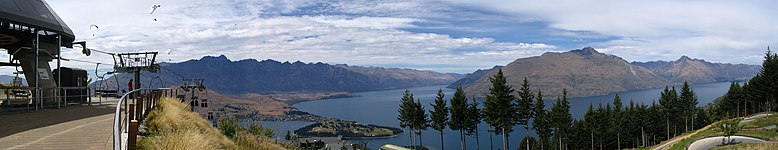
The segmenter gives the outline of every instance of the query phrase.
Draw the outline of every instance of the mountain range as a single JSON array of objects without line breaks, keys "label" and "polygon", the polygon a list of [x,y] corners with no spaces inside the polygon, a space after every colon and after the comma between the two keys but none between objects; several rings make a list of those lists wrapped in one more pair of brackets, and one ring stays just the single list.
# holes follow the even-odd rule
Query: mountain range
[{"label": "mountain range", "polygon": [[[183,77],[205,79],[204,83],[207,88],[224,94],[269,93],[302,92],[353,92],[394,89],[448,84],[458,79],[456,74],[450,74],[409,69],[351,66],[343,64],[337,65],[332,65],[324,63],[282,62],[269,59],[260,61],[253,59],[248,59],[236,61],[232,61],[222,55],[217,57],[211,56],[206,56],[200,59],[176,63],[160,63],[161,69],[156,73],[143,72],[141,78],[143,87],[163,87],[173,85],[180,85]],[[126,89],[126,84],[132,76],[128,74],[119,74],[104,80],[103,85],[115,89],[117,76],[120,84],[119,88]],[[100,84],[99,81],[92,84]]]},{"label": "mountain range", "polygon": [[[745,80],[757,74],[759,66],[753,65],[713,63],[698,59],[694,59],[684,56],[675,61],[629,62],[617,56],[601,53],[590,47],[558,53],[554,52],[548,52],[538,56],[518,59],[500,68],[508,78],[508,83],[517,90],[525,76],[530,81],[533,91],[542,90],[545,96],[550,98],[560,96],[563,89],[567,89],[569,97],[576,97],[605,95],[610,93],[641,89],[656,88],[688,81],[692,83],[708,83]],[[500,67],[476,71],[453,83],[449,87],[463,86],[468,94],[481,97],[486,95],[491,85],[489,78],[495,74]]]},{"label": "mountain range", "polygon": [[679,83],[686,81],[693,83],[711,83],[715,82],[738,81],[746,80],[754,76],[759,72],[760,66],[756,65],[734,64],[711,63],[700,59],[692,59],[686,56],[683,56],[675,61],[662,61],[640,62],[633,62],[633,64],[647,68],[656,74],[672,82]]}]

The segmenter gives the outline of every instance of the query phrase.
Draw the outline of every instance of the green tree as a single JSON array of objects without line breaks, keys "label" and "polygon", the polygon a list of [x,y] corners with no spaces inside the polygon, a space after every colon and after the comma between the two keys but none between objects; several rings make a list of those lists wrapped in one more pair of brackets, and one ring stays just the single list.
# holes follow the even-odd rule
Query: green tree
[{"label": "green tree", "polygon": [[478,126],[481,122],[482,118],[482,114],[480,109],[478,107],[478,102],[476,102],[476,98],[474,96],[472,99],[472,104],[471,102],[468,106],[469,118],[469,124],[468,122],[466,132],[470,135],[475,135],[476,141],[477,149],[480,149],[480,144],[478,136]]},{"label": "green tree", "polygon": [[[530,88],[530,84],[527,78],[525,77],[521,85],[521,87],[519,91],[519,96],[517,104],[519,105],[517,107],[518,113],[516,121],[517,126],[518,125],[523,125],[525,129],[525,137],[525,138],[523,138],[528,140],[530,138],[526,138],[528,136],[529,130],[529,121],[533,116],[532,102],[534,98],[534,94],[531,92]],[[529,150],[530,146],[529,145],[525,146],[528,150]],[[524,142],[528,144],[530,143],[528,142]]]},{"label": "green tree", "polygon": [[449,111],[446,102],[446,100],[444,100],[444,96],[445,96],[442,90],[438,90],[436,98],[433,104],[430,105],[434,108],[430,111],[431,117],[431,127],[436,130],[439,131],[440,135],[441,143],[441,149],[445,149],[444,147],[443,136],[443,132],[448,122],[448,117]]},{"label": "green tree", "polygon": [[237,137],[237,133],[241,131],[243,129],[238,125],[237,120],[238,119],[234,116],[230,116],[226,119],[223,119],[219,121],[219,128],[222,133],[226,136],[231,138],[235,138]]},{"label": "green tree", "polygon": [[617,138],[616,143],[618,149],[621,149],[621,142],[622,126],[625,121],[623,118],[624,118],[624,114],[622,112],[622,103],[621,99],[618,94],[616,94],[613,101],[613,110],[610,115],[610,128],[611,132],[615,133]]},{"label": "green tree", "polygon": [[422,135],[423,131],[427,129],[430,125],[429,123],[430,121],[428,115],[425,110],[423,105],[421,104],[420,100],[417,99],[417,101],[414,106],[413,112],[414,112],[412,124],[412,128],[416,130],[416,134],[418,135],[419,142],[419,146],[423,146]]},{"label": "green tree", "polygon": [[718,127],[722,130],[724,134],[727,139],[727,141],[723,143],[724,145],[731,144],[730,136],[734,135],[739,131],[741,127],[739,124],[739,123],[741,119],[730,119],[726,121],[721,123]]},{"label": "green tree", "polygon": [[291,140],[291,134],[289,130],[288,129],[284,137],[284,140],[289,141]]},{"label": "green tree", "polygon": [[683,108],[685,119],[684,117],[685,123],[685,128],[687,132],[689,130],[688,121],[689,123],[691,119],[692,127],[693,129],[694,127],[694,116],[696,112],[694,111],[698,103],[697,97],[693,90],[689,85],[688,82],[684,82],[684,83],[681,89],[680,98],[679,96],[680,101],[684,103],[684,110]]},{"label": "green tree", "polygon": [[768,47],[767,51],[765,55],[761,70],[759,74],[756,82],[749,84],[751,86],[755,86],[754,91],[756,97],[765,101],[764,105],[765,105],[767,111],[769,112],[778,105],[776,104],[778,101],[778,54],[772,52]]},{"label": "green tree", "polygon": [[668,140],[671,136],[672,137],[670,134],[671,121],[674,125],[675,121],[675,118],[678,113],[676,112],[678,103],[677,105],[677,100],[674,86],[671,91],[667,85],[664,90],[661,92],[660,96],[659,103],[662,109],[663,115],[665,116],[666,128],[666,137]]},{"label": "green tree", "polygon": [[557,102],[552,106],[550,114],[551,122],[553,123],[555,140],[557,148],[555,149],[567,149],[565,145],[569,132],[573,120],[570,113],[570,107],[567,96],[567,90],[563,88],[563,94],[562,98],[557,97]]},{"label": "green tree", "polygon": [[512,102],[516,99],[515,96],[511,95],[514,91],[510,85],[508,85],[506,77],[503,74],[501,69],[493,76],[489,78],[492,86],[485,102],[483,112],[486,122],[499,131],[498,134],[502,134],[503,142],[503,149],[509,149],[507,135],[512,131],[512,127],[516,122],[517,111],[514,104]]},{"label": "green tree", "polygon": [[587,131],[588,130],[590,134],[590,137],[591,149],[595,149],[594,144],[594,139],[596,130],[598,125],[596,124],[595,119],[597,118],[592,105],[591,102],[587,110],[584,115],[584,125]]},{"label": "green tree", "polygon": [[539,140],[538,138],[540,149],[543,150],[548,147],[549,141],[550,136],[551,138],[551,130],[550,123],[548,120],[548,114],[545,109],[545,106],[542,93],[539,89],[538,92],[537,99],[535,102],[534,111],[535,117],[533,123],[533,128],[536,132],[538,134]]},{"label": "green tree", "polygon": [[460,133],[460,139],[462,150],[466,150],[465,134],[465,130],[469,121],[468,118],[468,104],[466,94],[463,90],[461,86],[456,88],[456,90],[453,96],[450,101],[450,105],[449,109],[451,116],[448,126],[453,130],[458,130]]},{"label": "green tree", "polygon": [[413,125],[414,118],[415,104],[413,94],[408,90],[407,89],[404,93],[403,98],[402,96],[400,107],[398,111],[398,119],[402,128],[408,127],[410,144],[413,145],[414,141],[413,134],[414,136]]},{"label": "green tree", "polygon": [[252,122],[253,123],[250,123],[248,127],[248,131],[252,134],[258,136],[264,136],[265,134],[265,128],[264,130],[263,126],[256,124]]}]

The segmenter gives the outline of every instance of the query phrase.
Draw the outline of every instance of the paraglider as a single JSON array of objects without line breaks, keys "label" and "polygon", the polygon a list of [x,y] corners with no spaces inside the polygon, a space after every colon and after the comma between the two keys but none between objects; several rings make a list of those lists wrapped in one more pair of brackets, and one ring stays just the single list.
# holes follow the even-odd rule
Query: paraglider
[{"label": "paraglider", "polygon": [[[100,27],[94,24],[92,24],[88,27],[92,30],[98,30],[99,28]],[[93,36],[95,36],[94,31],[92,35]]]},{"label": "paraglider", "polygon": [[[169,55],[172,53],[173,49],[169,48],[166,50],[166,53]],[[172,61],[172,59],[167,60],[170,61]]]},{"label": "paraglider", "polygon": [[162,6],[159,4],[156,4],[152,5],[151,9],[152,7],[152,9],[150,13],[151,14],[153,14],[157,8],[160,8]]},{"label": "paraglider", "polygon": [[[152,8],[150,14],[152,14],[153,16],[153,14],[156,10],[157,9],[161,7],[161,5],[159,4],[155,4],[150,7]],[[157,19],[156,18],[153,19],[156,23]]]}]

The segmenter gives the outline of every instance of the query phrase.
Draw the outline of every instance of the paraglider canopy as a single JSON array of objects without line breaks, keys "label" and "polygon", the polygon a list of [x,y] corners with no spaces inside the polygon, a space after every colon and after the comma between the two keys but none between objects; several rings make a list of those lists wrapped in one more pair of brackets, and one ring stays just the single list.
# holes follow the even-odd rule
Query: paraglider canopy
[{"label": "paraglider canopy", "polygon": [[150,7],[152,8],[150,14],[153,14],[157,8],[160,8],[162,6],[159,4],[155,4]]},{"label": "paraglider canopy", "polygon": [[3,27],[4,28],[10,24],[20,25],[57,33],[62,35],[62,46],[72,48],[72,42],[74,41],[75,37],[72,31],[53,10],[45,1],[41,0],[0,0],[0,22]]}]

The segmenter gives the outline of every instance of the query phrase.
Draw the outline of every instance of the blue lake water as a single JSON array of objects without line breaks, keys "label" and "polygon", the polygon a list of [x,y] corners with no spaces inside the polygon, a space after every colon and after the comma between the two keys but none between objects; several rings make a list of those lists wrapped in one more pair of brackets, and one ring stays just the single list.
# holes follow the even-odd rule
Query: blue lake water
[{"label": "blue lake water", "polygon": [[[300,110],[323,116],[355,121],[363,123],[394,127],[400,127],[397,118],[398,114],[397,110],[404,90],[387,90],[385,91],[375,91],[358,93],[361,97],[333,99],[305,102],[293,105]],[[589,104],[611,103],[616,94],[621,97],[625,106],[631,101],[638,103],[651,104],[657,100],[662,89],[648,89],[615,93],[610,95],[575,98],[570,99],[571,113],[574,118],[581,119]],[[723,83],[700,84],[692,86],[697,95],[701,106],[705,105],[714,99],[724,94],[728,89],[729,83]],[[431,104],[438,89],[442,89],[446,95],[447,101],[453,94],[454,90],[441,85],[408,89],[414,94],[414,98],[419,98],[427,110],[431,109]],[[369,147],[375,149],[385,144],[406,145],[410,143],[408,134],[405,132],[398,136],[389,138],[362,140],[353,140],[354,143],[368,142]],[[431,149],[441,149],[441,142],[439,132],[431,129],[423,133],[423,144]],[[459,132],[445,129],[443,143],[447,149],[456,149],[460,148]],[[481,149],[490,149],[488,128],[488,124],[482,123],[479,127],[479,140]],[[515,149],[525,134],[524,128],[517,126],[510,135],[509,142],[511,149]],[[292,122],[288,124],[281,122],[276,122],[271,125],[285,128],[279,132],[298,128],[308,124],[299,122]],[[476,137],[466,137],[468,149],[476,149]],[[501,137],[493,136],[494,148],[501,148],[502,143]],[[556,100],[546,100],[546,107],[549,108]],[[535,135],[530,130],[530,136]]]}]

